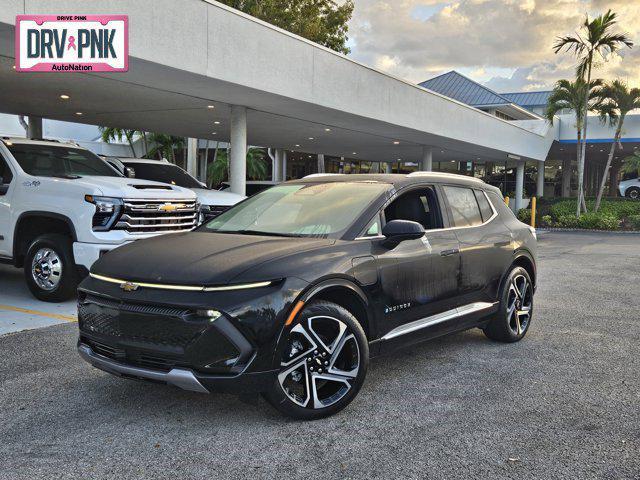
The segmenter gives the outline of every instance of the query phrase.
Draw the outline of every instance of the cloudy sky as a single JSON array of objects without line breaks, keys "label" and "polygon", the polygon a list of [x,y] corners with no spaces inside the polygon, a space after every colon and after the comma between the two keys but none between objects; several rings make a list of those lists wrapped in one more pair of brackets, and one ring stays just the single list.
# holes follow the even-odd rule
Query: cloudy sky
[{"label": "cloudy sky", "polygon": [[586,13],[592,15],[602,13],[609,7],[619,14],[619,29],[629,34],[637,46],[624,52],[624,58],[614,58],[599,68],[596,75],[609,80],[618,77],[640,87],[640,0],[467,0],[451,1],[429,0],[355,0],[355,9],[349,32],[352,58],[413,82],[419,82],[454,69],[500,92],[521,91],[533,91],[551,88],[556,79],[573,77],[575,62],[568,54],[555,55],[552,50],[555,36],[573,33],[583,20]]}]

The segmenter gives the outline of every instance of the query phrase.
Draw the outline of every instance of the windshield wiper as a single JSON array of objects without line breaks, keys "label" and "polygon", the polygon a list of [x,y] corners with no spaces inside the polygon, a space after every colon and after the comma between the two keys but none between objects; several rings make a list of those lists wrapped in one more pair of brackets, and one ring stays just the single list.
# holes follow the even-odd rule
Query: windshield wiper
[{"label": "windshield wiper", "polygon": [[267,232],[254,230],[250,230],[244,229],[246,230],[240,230],[233,232],[228,233],[236,233],[246,235],[258,235],[267,236],[284,237],[288,237],[299,238],[304,236],[302,235],[294,234],[290,234],[271,232]]}]

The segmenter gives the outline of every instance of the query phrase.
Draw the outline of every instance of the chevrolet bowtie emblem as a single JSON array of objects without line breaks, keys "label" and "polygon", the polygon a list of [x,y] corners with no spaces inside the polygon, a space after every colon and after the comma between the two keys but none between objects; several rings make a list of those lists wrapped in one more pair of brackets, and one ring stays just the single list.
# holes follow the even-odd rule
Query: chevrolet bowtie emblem
[{"label": "chevrolet bowtie emblem", "polygon": [[160,211],[165,212],[171,212],[175,211],[179,207],[178,205],[168,204],[164,204],[158,207],[159,212]]},{"label": "chevrolet bowtie emblem", "polygon": [[139,285],[135,283],[130,282],[126,282],[121,284],[120,283],[120,288],[125,291],[128,292],[134,291],[138,289],[139,287]]}]

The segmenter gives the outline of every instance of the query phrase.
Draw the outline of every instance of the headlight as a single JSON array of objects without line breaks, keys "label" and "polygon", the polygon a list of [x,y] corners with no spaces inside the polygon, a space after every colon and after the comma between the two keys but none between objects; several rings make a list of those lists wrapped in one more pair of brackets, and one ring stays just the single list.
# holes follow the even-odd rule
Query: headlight
[{"label": "headlight", "polygon": [[85,200],[90,203],[94,204],[96,209],[93,219],[92,224],[94,231],[108,231],[116,220],[121,212],[123,204],[123,200],[119,198],[104,197],[89,195],[85,195]]}]

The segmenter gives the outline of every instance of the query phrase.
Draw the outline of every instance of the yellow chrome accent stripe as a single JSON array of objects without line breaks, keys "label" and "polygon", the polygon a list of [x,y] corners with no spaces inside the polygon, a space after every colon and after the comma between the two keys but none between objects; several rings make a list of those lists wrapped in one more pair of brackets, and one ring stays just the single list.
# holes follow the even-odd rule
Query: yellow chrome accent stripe
[{"label": "yellow chrome accent stripe", "polygon": [[216,287],[195,286],[181,285],[159,284],[136,282],[104,276],[96,274],[90,273],[91,277],[105,282],[118,284],[131,283],[143,288],[148,288],[169,290],[190,291],[201,291],[205,292],[222,291],[228,291],[263,287],[271,285],[271,281],[232,285]]}]

